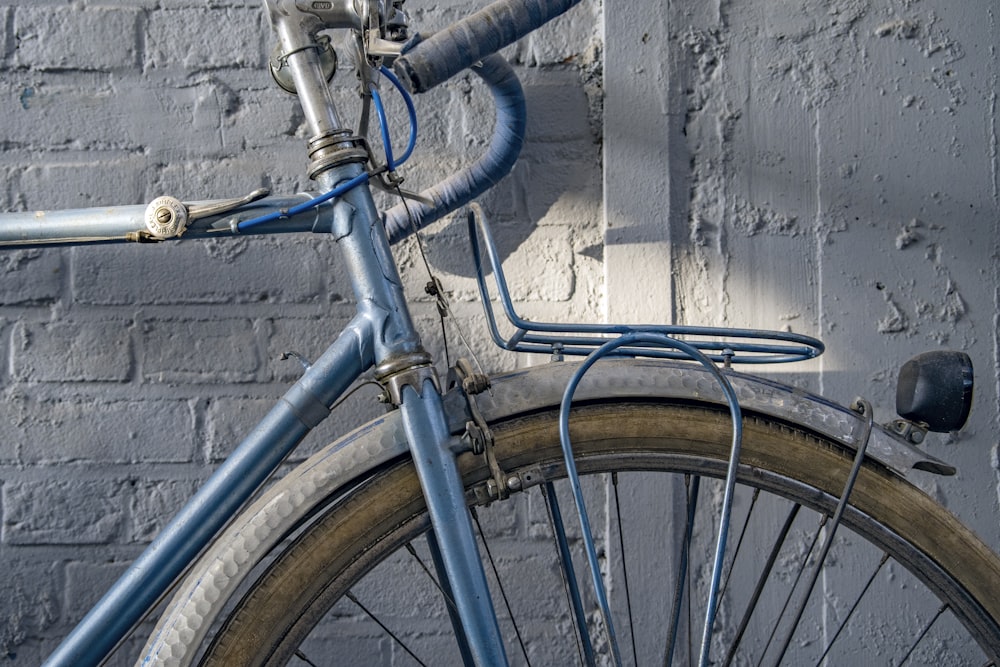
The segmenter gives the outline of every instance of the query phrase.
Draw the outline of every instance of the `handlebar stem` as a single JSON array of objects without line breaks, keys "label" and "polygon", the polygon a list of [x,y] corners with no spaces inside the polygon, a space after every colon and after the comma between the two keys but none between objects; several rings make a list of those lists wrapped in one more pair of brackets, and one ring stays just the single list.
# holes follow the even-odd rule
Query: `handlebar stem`
[{"label": "handlebar stem", "polygon": [[[317,33],[322,29],[334,27],[355,27],[359,26],[329,26],[316,14],[301,10],[293,0],[265,0],[269,18],[278,40],[281,57],[290,72],[312,137],[326,136],[344,128],[340,118],[320,62],[320,52],[322,48],[317,39]],[[357,21],[345,21],[349,23],[360,23],[361,17],[352,12]],[[337,5],[345,4],[353,7],[353,2],[331,3]]]}]

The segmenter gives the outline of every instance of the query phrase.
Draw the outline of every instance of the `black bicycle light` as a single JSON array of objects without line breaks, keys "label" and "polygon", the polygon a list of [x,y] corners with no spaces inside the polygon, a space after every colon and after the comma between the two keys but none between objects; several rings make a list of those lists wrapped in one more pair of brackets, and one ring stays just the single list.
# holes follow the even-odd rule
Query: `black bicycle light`
[{"label": "black bicycle light", "polygon": [[948,432],[958,430],[965,424],[970,411],[974,384],[972,361],[966,353],[957,351],[932,351],[917,355],[904,363],[899,372],[896,397],[896,411],[899,416],[909,421],[925,424],[928,430],[936,432]]}]

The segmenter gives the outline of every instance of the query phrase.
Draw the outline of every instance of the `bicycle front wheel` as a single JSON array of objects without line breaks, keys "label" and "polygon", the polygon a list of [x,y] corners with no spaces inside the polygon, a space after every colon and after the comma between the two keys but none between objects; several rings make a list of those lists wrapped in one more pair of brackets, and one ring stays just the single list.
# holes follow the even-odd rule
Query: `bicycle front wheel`
[{"label": "bicycle front wheel", "polygon": [[[852,465],[853,453],[842,441],[811,426],[747,410],[737,497],[722,594],[710,655],[712,664],[983,664],[1000,654],[1000,564],[995,554],[930,497],[874,458],[863,464],[829,555],[820,563],[817,557]],[[424,535],[430,525],[412,465],[405,456],[364,475],[308,512],[254,571],[254,578],[200,657],[203,665],[460,663],[460,643],[452,636],[447,598],[441,594]],[[693,387],[704,379],[688,368],[686,392],[650,392],[642,398],[591,398],[572,410],[571,433],[578,470],[584,475],[605,578],[613,598],[619,652],[626,664],[687,664],[699,654],[700,627],[731,435],[729,414]],[[512,663],[541,665],[607,662],[614,653],[586,586],[574,597],[567,559],[585,580],[579,534],[568,503],[563,504],[567,530],[557,529],[563,469],[555,406],[533,406],[491,421],[497,463],[514,492],[501,502],[490,488],[493,472],[480,456],[463,455],[459,461],[481,534],[482,549]],[[641,387],[648,364],[624,365],[628,381]],[[569,559],[561,558],[558,536],[563,535]],[[756,387],[779,393],[789,390],[768,384]]]}]

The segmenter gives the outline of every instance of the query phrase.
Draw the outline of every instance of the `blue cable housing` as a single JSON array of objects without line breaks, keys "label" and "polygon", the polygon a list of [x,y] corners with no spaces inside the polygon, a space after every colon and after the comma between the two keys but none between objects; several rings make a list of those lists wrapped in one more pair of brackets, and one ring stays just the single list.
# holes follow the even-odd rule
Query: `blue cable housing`
[{"label": "blue cable housing", "polygon": [[388,128],[388,122],[380,94],[375,83],[371,83],[369,87],[373,103],[379,123],[384,152],[386,161],[386,165],[389,171],[394,171],[397,165],[394,159],[392,148],[391,140]]},{"label": "blue cable housing", "polygon": [[351,189],[367,181],[370,177],[366,171],[340,184],[328,192],[286,210],[279,211],[240,222],[236,227],[240,232],[265,223],[288,218],[318,206],[331,199],[342,195]]},{"label": "blue cable housing", "polygon": [[407,147],[404,152],[395,165],[400,165],[406,162],[411,155],[416,145],[418,122],[416,111],[412,98],[400,81],[385,65],[380,66],[380,72],[397,90],[400,94],[406,106],[409,118],[410,130]]},{"label": "blue cable housing", "polygon": [[[378,91],[373,84],[371,91],[379,121],[388,169],[393,170],[409,158],[415,146],[417,133],[417,121],[416,112],[412,99],[399,81],[384,65],[380,70],[400,93],[406,105],[410,121],[410,130],[407,148],[402,156],[398,161],[394,159],[385,111]],[[369,180],[369,173],[362,173],[357,176],[339,185],[328,192],[286,210],[278,211],[241,222],[236,226],[241,232],[266,223],[288,218],[316,207],[334,198],[342,195],[351,189]]]},{"label": "blue cable housing", "polygon": [[512,68],[501,56],[494,54],[483,59],[482,63],[471,69],[487,84],[494,98],[496,113],[494,130],[487,151],[473,164],[420,193],[422,197],[430,202],[410,202],[398,204],[384,213],[384,221],[390,242],[394,243],[466,204],[485,192],[509,173],[516,161],[523,145],[526,125],[526,108],[523,89]]}]

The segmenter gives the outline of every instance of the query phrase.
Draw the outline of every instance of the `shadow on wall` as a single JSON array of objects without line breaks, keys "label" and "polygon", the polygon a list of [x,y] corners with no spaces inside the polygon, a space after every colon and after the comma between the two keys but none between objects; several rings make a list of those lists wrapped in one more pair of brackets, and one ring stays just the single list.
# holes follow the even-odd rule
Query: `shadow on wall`
[{"label": "shadow on wall", "polygon": [[[493,189],[478,199],[489,218],[501,258],[506,259],[526,242],[539,227],[560,228],[570,237],[583,228],[597,229],[601,212],[601,179],[600,140],[593,134],[600,125],[592,122],[592,109],[579,71],[568,66],[551,69],[522,71],[528,116],[525,143],[518,161],[510,174]],[[475,275],[469,252],[465,214],[459,212],[432,226],[423,234],[434,247],[434,261],[436,268],[458,276],[469,277]]]}]

